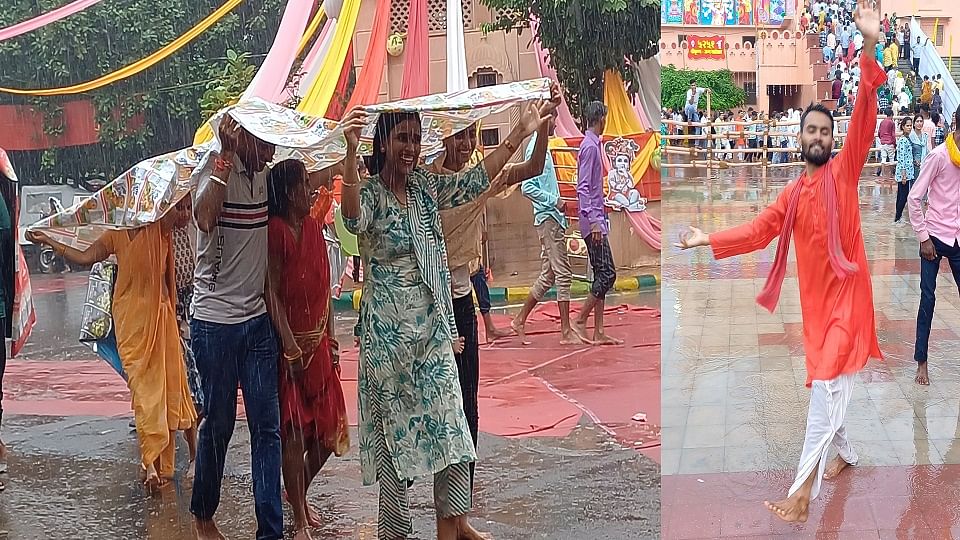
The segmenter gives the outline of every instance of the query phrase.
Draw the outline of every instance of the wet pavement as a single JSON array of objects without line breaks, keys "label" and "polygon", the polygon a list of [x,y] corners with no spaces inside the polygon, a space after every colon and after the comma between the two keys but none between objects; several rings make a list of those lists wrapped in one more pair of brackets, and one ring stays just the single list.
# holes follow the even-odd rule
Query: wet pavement
[{"label": "wet pavement", "polygon": [[[809,394],[806,387],[799,300],[794,262],[789,262],[778,309],[772,315],[754,303],[774,259],[776,243],[755,254],[715,262],[708,248],[687,252],[665,247],[663,260],[662,477],[663,539],[730,538],[843,538],[960,538],[960,417],[960,366],[954,359],[960,340],[960,297],[945,263],[938,280],[938,296],[930,344],[931,387],[919,387],[913,380],[917,364],[912,360],[919,295],[919,247],[910,225],[894,225],[895,186],[865,174],[860,187],[863,230],[872,276],[879,337],[885,361],[871,361],[859,375],[846,420],[847,433],[862,461],[824,485],[819,498],[811,503],[809,521],[803,525],[785,525],[763,508],[762,501],[783,499],[793,479],[802,445]],[[671,246],[690,224],[710,233],[751,219],[770,203],[799,169],[771,169],[765,177],[757,167],[710,172],[703,169],[673,169],[663,179],[665,211],[664,239]]]},{"label": "wet pavement", "polygon": [[[521,347],[514,337],[486,345],[481,352],[481,434],[473,524],[497,538],[608,539],[660,537],[659,294],[647,292],[615,297],[623,305],[607,316],[611,334],[629,337],[626,346],[613,349],[563,348],[555,344],[551,309],[545,309],[531,318],[531,347]],[[4,439],[11,448],[5,493],[0,494],[0,529],[11,539],[143,538],[156,539],[193,538],[189,509],[190,485],[182,478],[187,452],[181,439],[178,450],[178,479],[158,497],[147,497],[137,480],[138,459],[135,433],[130,430],[129,396],[122,380],[75,338],[85,291],[85,275],[34,276],[39,323],[22,355],[10,363],[4,382]],[[323,527],[313,530],[314,538],[376,538],[377,488],[361,486],[358,456],[354,447],[343,459],[331,458],[308,495],[323,520]],[[240,420],[230,447],[218,520],[229,538],[252,538],[256,525],[253,513],[248,431]],[[431,480],[416,481],[410,495],[416,538],[435,538]],[[344,384],[350,418],[355,418],[356,352],[344,351]],[[337,329],[345,334],[352,331],[353,313],[338,314]],[[511,310],[501,310],[496,319],[502,328]],[[647,417],[642,423],[631,418],[642,411]],[[292,517],[285,507],[288,532]]]}]

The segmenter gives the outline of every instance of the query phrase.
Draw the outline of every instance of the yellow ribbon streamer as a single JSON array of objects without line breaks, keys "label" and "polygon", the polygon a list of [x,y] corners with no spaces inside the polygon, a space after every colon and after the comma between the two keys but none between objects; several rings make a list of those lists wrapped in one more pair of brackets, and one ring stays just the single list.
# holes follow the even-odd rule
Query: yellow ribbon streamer
[{"label": "yellow ribbon streamer", "polygon": [[345,0],[332,43],[319,72],[321,74],[306,92],[297,108],[299,112],[313,116],[324,116],[335,92],[344,63],[353,37],[360,8],[361,0]]},{"label": "yellow ribbon streamer", "polygon": [[309,43],[311,39],[316,33],[325,19],[325,13],[324,6],[322,3],[317,12],[307,28],[299,44],[297,56],[301,56]]},{"label": "yellow ribbon streamer", "polygon": [[225,4],[180,37],[154,53],[134,63],[102,76],[94,80],[66,87],[47,89],[37,89],[29,90],[0,87],[0,92],[17,95],[48,96],[77,94],[92,91],[137,74],[153,66],[169,57],[215,24],[240,4],[244,0],[227,0]]}]

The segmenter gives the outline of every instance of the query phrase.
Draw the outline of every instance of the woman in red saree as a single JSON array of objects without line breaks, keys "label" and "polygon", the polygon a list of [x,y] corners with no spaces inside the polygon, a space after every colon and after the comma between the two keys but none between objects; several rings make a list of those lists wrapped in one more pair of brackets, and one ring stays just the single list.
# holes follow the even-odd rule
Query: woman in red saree
[{"label": "woman in red saree", "polygon": [[310,484],[331,454],[343,456],[349,448],[348,426],[344,399],[339,377],[338,345],[334,338],[329,263],[322,229],[323,223],[310,215],[315,196],[306,170],[300,161],[287,160],[274,167],[269,177],[269,273],[273,320],[281,340],[279,395],[281,418],[281,437],[283,452],[282,471],[288,499],[293,508],[296,540],[310,539],[309,526],[320,526],[318,517],[306,503],[306,495]]}]

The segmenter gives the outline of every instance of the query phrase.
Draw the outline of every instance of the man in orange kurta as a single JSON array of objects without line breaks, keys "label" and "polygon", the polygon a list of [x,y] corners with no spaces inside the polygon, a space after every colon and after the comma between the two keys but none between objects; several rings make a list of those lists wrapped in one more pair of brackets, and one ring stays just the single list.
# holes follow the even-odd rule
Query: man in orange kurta
[{"label": "man in orange kurta", "polygon": [[[775,238],[780,237],[775,263],[758,302],[772,312],[775,307],[784,275],[790,239],[793,232],[802,312],[807,374],[806,385],[811,391],[805,441],[795,481],[786,500],[765,504],[770,511],[787,522],[806,521],[809,501],[818,495],[821,478],[829,479],[859,460],[842,426],[856,376],[870,357],[882,358],[876,334],[871,279],[862,236],[858,192],[858,181],[873,141],[877,112],[877,90],[887,79],[872,55],[861,55],[862,77],[847,139],[838,155],[831,160],[834,125],[829,110],[818,104],[808,107],[801,120],[800,145],[806,169],[799,179],[787,185],[777,199],[752,222],[707,236],[696,227],[677,247],[711,246],[717,260],[763,249]],[[880,31],[879,13],[861,1],[854,20],[864,37],[864,51],[874,51]],[[827,467],[827,457],[832,442],[839,454]]]}]

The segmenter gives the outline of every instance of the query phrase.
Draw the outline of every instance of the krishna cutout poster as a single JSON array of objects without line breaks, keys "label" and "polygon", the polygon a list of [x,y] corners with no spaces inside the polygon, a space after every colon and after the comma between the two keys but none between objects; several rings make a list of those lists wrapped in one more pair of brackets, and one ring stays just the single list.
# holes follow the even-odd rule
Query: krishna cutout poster
[{"label": "krishna cutout poster", "polygon": [[633,140],[619,137],[603,144],[604,151],[611,165],[607,178],[608,192],[605,204],[615,209],[636,212],[644,211],[646,200],[636,187],[638,182],[633,176],[631,168],[641,147]]}]

